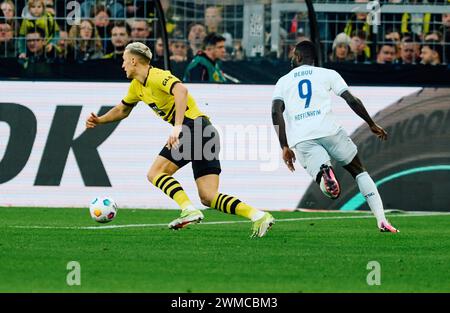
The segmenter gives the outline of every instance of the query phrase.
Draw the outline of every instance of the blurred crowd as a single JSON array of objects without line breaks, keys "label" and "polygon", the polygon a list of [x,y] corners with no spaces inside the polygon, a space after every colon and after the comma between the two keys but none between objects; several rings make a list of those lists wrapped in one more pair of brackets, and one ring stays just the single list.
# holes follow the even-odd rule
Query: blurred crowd
[{"label": "blurred crowd", "polygon": [[[164,45],[153,1],[125,0],[106,1],[86,0],[75,2],[78,6],[68,7],[69,1],[43,0],[0,0],[0,58],[16,58],[25,67],[35,62],[56,63],[74,63],[97,59],[120,60],[126,45],[131,42],[141,41],[151,47],[154,57],[152,61],[155,66],[163,67]],[[331,62],[425,64],[433,65],[448,64],[450,53],[447,48],[450,41],[450,11],[437,14],[408,12],[395,14],[383,14],[377,34],[368,22],[367,13],[350,12],[346,13],[328,13],[318,12],[318,18],[324,61]],[[187,67],[205,63],[197,57],[202,57],[217,68],[222,60],[246,60],[246,56],[243,48],[242,19],[238,27],[231,21],[224,23],[226,6],[204,5],[201,16],[189,17],[189,24],[175,12],[172,0],[161,0],[162,8],[165,13],[167,32],[169,36],[168,45],[171,63],[184,63]],[[270,19],[265,31],[266,51],[262,57],[290,60],[296,42],[309,39],[309,24],[306,12],[289,12],[281,25],[278,51],[270,50]],[[397,4],[407,3],[411,4],[428,2],[424,0],[390,0],[381,2]],[[446,4],[448,0],[437,0],[432,3]],[[369,0],[353,0],[357,3],[366,4]],[[232,10],[242,12],[242,3],[238,9],[235,5]],[[80,16],[74,15],[78,7]],[[210,71],[208,78],[213,79]]]},{"label": "blurred crowd", "polygon": [[[337,35],[332,42],[328,57],[329,62],[341,62],[374,63],[383,64],[387,63],[410,64],[424,64],[429,65],[448,64],[450,57],[448,46],[450,42],[450,5],[447,12],[443,12],[438,14],[410,12],[391,14],[381,14],[380,25],[376,34],[374,29],[367,21],[367,13],[352,13],[344,24],[336,30]],[[428,4],[428,1],[412,0],[407,4]],[[390,0],[384,2],[400,4],[407,1]],[[353,2],[364,4],[367,0],[356,0]],[[447,1],[435,1],[442,5]]]}]

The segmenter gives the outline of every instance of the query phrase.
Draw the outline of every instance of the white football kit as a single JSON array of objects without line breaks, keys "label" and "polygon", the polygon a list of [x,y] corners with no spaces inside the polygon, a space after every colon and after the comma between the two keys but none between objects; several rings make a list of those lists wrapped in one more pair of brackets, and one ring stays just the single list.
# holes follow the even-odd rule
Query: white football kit
[{"label": "white football kit", "polygon": [[331,101],[330,90],[339,96],[348,89],[348,85],[336,71],[307,65],[301,65],[279,79],[273,93],[273,100],[282,100],[285,104],[284,118],[286,122],[286,133],[289,147],[294,148],[299,162],[315,180],[322,164],[331,165],[330,156],[343,165],[349,164],[357,154],[357,148],[345,131],[336,121],[331,108]]}]

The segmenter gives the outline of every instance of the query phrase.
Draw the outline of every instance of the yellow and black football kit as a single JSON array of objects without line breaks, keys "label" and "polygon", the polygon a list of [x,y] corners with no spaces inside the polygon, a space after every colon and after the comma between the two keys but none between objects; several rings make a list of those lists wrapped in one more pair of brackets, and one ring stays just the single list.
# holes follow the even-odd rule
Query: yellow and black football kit
[{"label": "yellow and black football kit", "polygon": [[[189,131],[189,136],[184,136],[183,131],[180,135],[180,148],[170,150],[165,145],[159,154],[174,163],[180,168],[191,162],[195,179],[210,174],[220,174],[221,171],[218,156],[220,149],[220,142],[217,130],[213,127],[208,118],[204,113],[200,111],[193,97],[188,93],[187,107],[184,115],[183,128],[188,127]],[[138,80],[133,79],[129,88],[128,93],[121,102],[125,105],[134,107],[140,100],[146,103],[153,111],[158,116],[174,126],[175,120],[175,99],[172,93],[173,88],[180,80],[167,71],[155,67],[151,67],[143,85]],[[203,149],[207,143],[210,153],[212,149],[213,156],[203,154],[208,149]],[[183,153],[183,150],[190,148],[189,153]],[[201,134],[194,134],[201,129]]]},{"label": "yellow and black football kit", "polygon": [[[180,136],[180,144],[178,148],[169,150],[166,145],[158,154],[174,163],[180,168],[191,162],[195,179],[211,174],[220,174],[221,170],[219,158],[220,146],[219,134],[210,122],[208,117],[198,109],[194,99],[188,94],[187,108],[184,115],[183,126]],[[140,101],[146,102],[159,117],[173,125],[175,121],[175,100],[172,91],[174,86],[181,81],[167,71],[151,67],[143,84],[135,79],[131,82],[128,94],[122,101],[124,105],[134,106]],[[270,214],[259,211],[234,197],[217,192],[211,201],[210,207],[226,213],[239,215],[256,221],[253,227],[259,232],[264,216],[271,218]],[[161,173],[152,179],[151,183],[158,188],[177,203],[184,212],[192,212],[198,214],[189,198],[178,181],[167,173]],[[190,217],[189,213],[183,213],[178,227],[191,223],[184,220]]]}]

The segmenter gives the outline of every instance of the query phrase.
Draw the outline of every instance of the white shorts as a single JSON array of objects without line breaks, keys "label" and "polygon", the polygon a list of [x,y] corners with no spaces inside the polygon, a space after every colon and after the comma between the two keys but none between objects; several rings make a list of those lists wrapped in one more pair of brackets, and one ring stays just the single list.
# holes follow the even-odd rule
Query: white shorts
[{"label": "white shorts", "polygon": [[331,165],[330,157],[332,158],[344,166],[349,164],[357,154],[357,148],[351,139],[347,134],[345,130],[341,128],[335,135],[315,139],[299,142],[295,147],[296,157],[299,162],[314,180],[315,180],[322,164],[326,164]]}]

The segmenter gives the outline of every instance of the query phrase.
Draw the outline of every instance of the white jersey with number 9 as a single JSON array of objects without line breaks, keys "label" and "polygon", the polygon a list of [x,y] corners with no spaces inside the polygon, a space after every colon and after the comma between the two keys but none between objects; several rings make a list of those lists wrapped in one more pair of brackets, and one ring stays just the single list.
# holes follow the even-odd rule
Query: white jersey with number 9
[{"label": "white jersey with number 9", "polygon": [[283,115],[286,122],[286,132],[289,146],[294,147],[298,142],[329,136],[334,135],[339,131],[340,126],[336,121],[331,109],[331,101],[330,90],[339,96],[348,89],[348,85],[336,71],[323,68],[306,65],[302,65],[292,70],[287,74],[280,78],[276,84],[273,94],[273,100],[282,100],[285,104],[285,110]]}]

